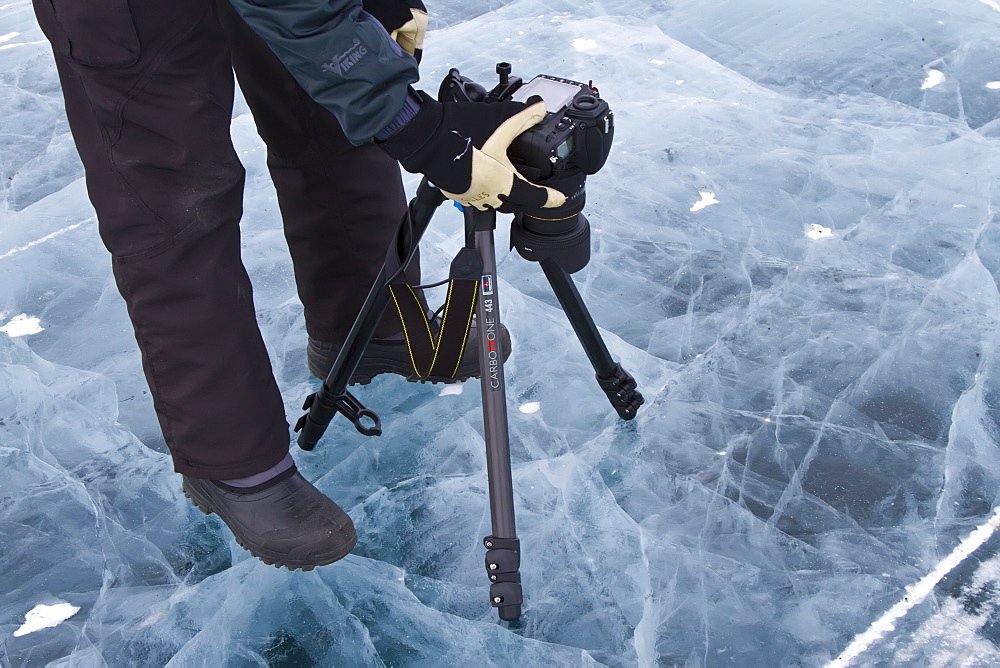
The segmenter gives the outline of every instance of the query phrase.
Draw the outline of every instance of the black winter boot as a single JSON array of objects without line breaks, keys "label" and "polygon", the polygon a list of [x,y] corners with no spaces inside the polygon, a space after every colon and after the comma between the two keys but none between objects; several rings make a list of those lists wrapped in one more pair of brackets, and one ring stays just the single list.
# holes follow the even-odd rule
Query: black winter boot
[{"label": "black winter boot", "polygon": [[302,477],[294,467],[263,484],[250,488],[236,488],[214,481],[183,476],[183,492],[205,514],[215,513],[227,524],[239,544],[266,564],[307,571],[319,566],[330,564],[346,556],[357,544],[357,535],[351,519],[341,508]]}]

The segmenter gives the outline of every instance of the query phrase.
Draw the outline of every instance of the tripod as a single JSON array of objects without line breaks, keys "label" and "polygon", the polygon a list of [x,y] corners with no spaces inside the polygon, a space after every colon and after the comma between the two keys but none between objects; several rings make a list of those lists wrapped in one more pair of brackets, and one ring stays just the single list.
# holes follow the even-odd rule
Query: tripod
[{"label": "tripod", "polygon": [[[503,362],[498,344],[500,317],[494,238],[496,211],[464,210],[467,241],[471,239],[481,261],[481,276],[476,303],[476,311],[492,533],[484,539],[486,568],[490,582],[490,600],[502,620],[515,621],[521,614],[520,548],[515,525]],[[317,392],[307,398],[303,408],[309,412],[301,417],[295,428],[301,449],[313,450],[336,413],[344,414],[364,435],[380,435],[381,420],[347,391],[347,385],[391,298],[387,283],[405,267],[437,208],[446,198],[423,178],[383,266],[327,378]],[[556,234],[538,234],[539,224],[548,232],[556,231],[542,221],[520,213],[515,217],[510,238],[523,257],[538,261],[595,370],[598,382],[621,419],[633,419],[643,399],[632,376],[613,360],[566,269],[577,270],[589,262],[589,224],[580,212]],[[536,237],[555,239],[554,250],[546,250]]]}]

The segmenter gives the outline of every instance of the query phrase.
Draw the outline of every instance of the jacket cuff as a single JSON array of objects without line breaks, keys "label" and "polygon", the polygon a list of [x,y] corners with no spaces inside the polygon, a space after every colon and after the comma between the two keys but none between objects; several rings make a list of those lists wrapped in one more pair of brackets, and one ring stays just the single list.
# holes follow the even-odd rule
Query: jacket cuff
[{"label": "jacket cuff", "polygon": [[419,108],[415,115],[396,132],[383,141],[377,139],[376,143],[387,153],[402,164],[409,171],[420,171],[419,167],[422,162],[418,155],[436,132],[442,120],[442,105],[422,91],[415,91],[411,90],[411,94],[415,94],[419,102]]},{"label": "jacket cuff", "polygon": [[395,134],[414,118],[420,110],[420,99],[412,89],[409,88],[402,108],[388,125],[374,136],[375,141],[385,141]]}]

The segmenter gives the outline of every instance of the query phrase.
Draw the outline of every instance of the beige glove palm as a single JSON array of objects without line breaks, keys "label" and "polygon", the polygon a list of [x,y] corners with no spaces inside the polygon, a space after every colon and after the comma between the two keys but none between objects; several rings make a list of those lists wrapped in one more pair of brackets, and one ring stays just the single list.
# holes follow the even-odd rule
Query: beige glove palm
[{"label": "beige glove palm", "polygon": [[421,9],[411,8],[412,19],[397,29],[392,31],[390,35],[400,46],[405,51],[420,61],[422,54],[424,40],[429,20],[427,13]]},{"label": "beige glove palm", "polygon": [[483,210],[491,208],[504,212],[557,207],[565,203],[565,196],[556,190],[528,182],[516,169],[507,156],[507,149],[515,138],[541,121],[546,115],[545,103],[538,98],[529,100],[530,104],[508,101],[496,103],[476,102],[438,102],[425,93],[417,91],[413,93],[419,98],[419,112],[403,128],[379,145],[409,171],[422,173],[448,197],[464,205]]},{"label": "beige glove palm", "polygon": [[428,15],[426,9],[421,0],[363,0],[362,5],[363,9],[381,23],[392,39],[405,51],[411,55],[419,62],[422,55],[424,38],[428,25]]},{"label": "beige glove palm", "polygon": [[513,197],[515,201],[523,198],[513,191],[523,189],[544,190],[546,197],[543,208],[559,207],[566,201],[563,194],[550,188],[530,184],[517,170],[507,155],[508,148],[515,138],[544,119],[546,112],[545,102],[539,102],[528,107],[506,120],[490,135],[481,148],[469,147],[472,152],[471,181],[469,189],[462,193],[452,193],[442,189],[443,194],[465,206],[472,206],[481,210],[488,208],[500,209]]}]

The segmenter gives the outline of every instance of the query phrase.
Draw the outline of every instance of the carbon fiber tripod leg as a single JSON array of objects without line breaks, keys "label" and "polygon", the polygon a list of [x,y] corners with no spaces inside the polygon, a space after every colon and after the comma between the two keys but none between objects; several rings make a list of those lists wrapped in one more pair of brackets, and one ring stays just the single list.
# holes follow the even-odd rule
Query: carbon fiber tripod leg
[{"label": "carbon fiber tripod leg", "polygon": [[466,209],[466,235],[473,235],[483,266],[476,311],[481,375],[481,383],[492,533],[484,539],[487,574],[491,581],[490,600],[502,620],[511,621],[518,619],[521,613],[522,595],[519,570],[520,560],[519,540],[516,535],[505,384],[502,352],[500,348],[500,313],[494,239],[496,212]]},{"label": "carbon fiber tripod leg", "polygon": [[424,178],[420,184],[397,234],[396,241],[387,255],[387,259],[373,285],[328,375],[317,392],[308,396],[302,408],[309,412],[301,417],[294,428],[299,433],[298,444],[303,450],[312,450],[322,437],[330,421],[339,413],[348,417],[359,431],[366,435],[378,435],[382,432],[379,418],[374,412],[364,407],[346,388],[391,298],[387,287],[398,267],[404,267],[429,224],[435,210],[446,198]]}]

